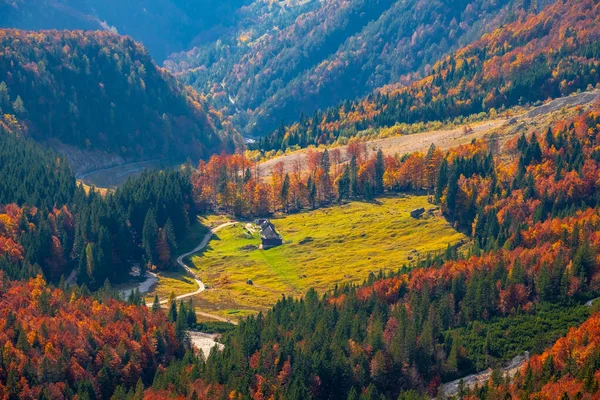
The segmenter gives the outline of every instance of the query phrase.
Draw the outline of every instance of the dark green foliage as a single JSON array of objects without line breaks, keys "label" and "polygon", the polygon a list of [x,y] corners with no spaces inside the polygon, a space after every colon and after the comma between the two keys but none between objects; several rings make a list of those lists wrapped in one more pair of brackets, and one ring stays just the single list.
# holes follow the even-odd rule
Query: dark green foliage
[{"label": "dark green foliage", "polygon": [[499,318],[489,321],[475,321],[460,329],[447,332],[446,341],[450,340],[453,336],[461,338],[461,345],[468,356],[467,359],[463,359],[462,372],[474,372],[498,365],[499,362],[523,354],[524,349],[529,349],[534,353],[540,353],[559,338],[565,335],[570,327],[577,326],[584,322],[590,315],[589,308],[569,301],[562,303],[543,303],[534,313],[528,314],[523,313],[507,318]]},{"label": "dark green foliage", "polygon": [[34,33],[12,30],[0,30],[0,47],[8,49],[0,54],[0,83],[4,80],[8,90],[0,89],[0,97],[9,98],[9,106],[1,105],[4,114],[14,114],[32,137],[41,140],[55,139],[84,149],[97,148],[133,158],[148,157],[202,158],[225,148],[220,135],[221,122],[209,115],[207,107],[195,92],[186,89],[169,74],[157,67],[145,49],[130,38],[105,32],[53,31]]},{"label": "dark green foliage", "polygon": [[30,206],[50,208],[66,205],[72,200],[75,189],[75,181],[70,166],[65,158],[29,140],[25,140],[3,131],[1,124],[0,127],[0,204],[16,203],[20,206],[26,204]]}]

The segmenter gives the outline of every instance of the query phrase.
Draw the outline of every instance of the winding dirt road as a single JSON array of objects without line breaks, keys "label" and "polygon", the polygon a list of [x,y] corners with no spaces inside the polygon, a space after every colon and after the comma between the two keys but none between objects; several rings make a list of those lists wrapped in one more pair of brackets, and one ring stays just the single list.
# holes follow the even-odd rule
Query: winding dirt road
[{"label": "winding dirt road", "polygon": [[[181,255],[177,258],[177,262],[186,272],[197,283],[198,287],[196,291],[183,294],[176,297],[175,300],[182,300],[196,295],[206,290],[206,287],[193,270],[185,264],[184,259],[189,256],[200,251],[205,247],[206,247],[213,235],[221,229],[237,224],[237,221],[234,221],[222,224],[210,230],[204,237],[198,246],[191,251]],[[197,311],[196,314],[209,318],[224,322],[228,322],[237,325],[237,322],[220,316],[203,312]],[[160,300],[161,305],[169,303],[169,299]]]}]

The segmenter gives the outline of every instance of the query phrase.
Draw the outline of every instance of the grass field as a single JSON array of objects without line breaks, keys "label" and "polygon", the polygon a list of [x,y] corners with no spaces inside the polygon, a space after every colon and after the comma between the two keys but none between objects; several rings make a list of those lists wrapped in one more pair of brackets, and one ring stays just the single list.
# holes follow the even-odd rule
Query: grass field
[{"label": "grass field", "polygon": [[[259,250],[260,238],[258,232],[248,232],[243,222],[219,231],[203,251],[191,257],[200,277],[210,289],[195,297],[194,302],[200,309],[229,317],[236,318],[268,308],[284,294],[297,296],[302,294],[312,286],[321,292],[332,289],[336,283],[360,282],[368,277],[369,273],[384,270],[396,270],[410,259],[423,256],[429,251],[444,251],[448,244],[466,240],[464,235],[454,230],[445,219],[437,215],[426,215],[419,219],[410,218],[409,211],[419,207],[432,208],[423,195],[380,199],[373,203],[355,202],[340,206],[271,219],[283,237],[285,245],[267,250]],[[245,283],[250,279],[253,285]]]}]

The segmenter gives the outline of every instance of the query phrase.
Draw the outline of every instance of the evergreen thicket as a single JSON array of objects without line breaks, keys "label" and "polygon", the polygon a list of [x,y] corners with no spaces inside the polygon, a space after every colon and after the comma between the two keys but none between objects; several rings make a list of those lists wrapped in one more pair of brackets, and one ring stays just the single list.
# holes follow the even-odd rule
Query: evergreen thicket
[{"label": "evergreen thicket", "polygon": [[[189,231],[190,213],[194,213],[190,180],[187,174],[177,170],[149,171],[129,180],[118,189],[103,196],[92,188],[87,194],[82,186],[77,186],[71,169],[63,158],[32,141],[16,137],[8,132],[0,132],[0,174],[3,183],[0,187],[0,215],[4,218],[0,228],[0,237],[7,253],[0,255],[0,267],[12,277],[24,278],[42,271],[48,280],[58,282],[61,276],[67,276],[72,268],[76,268],[78,280],[92,288],[100,287],[106,279],[116,283],[126,277],[133,264],[162,268],[171,268],[177,249],[177,242]],[[16,250],[20,255],[9,254],[9,250]]]}]

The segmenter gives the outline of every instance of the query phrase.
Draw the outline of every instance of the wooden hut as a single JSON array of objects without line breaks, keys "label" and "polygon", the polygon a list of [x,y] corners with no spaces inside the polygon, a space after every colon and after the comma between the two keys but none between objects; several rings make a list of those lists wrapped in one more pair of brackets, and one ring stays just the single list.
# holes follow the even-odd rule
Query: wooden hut
[{"label": "wooden hut", "polygon": [[260,236],[261,234],[262,248],[265,249],[281,245],[284,243],[280,234],[276,232],[274,225],[270,221],[266,220],[262,220],[260,225],[261,231]]}]

